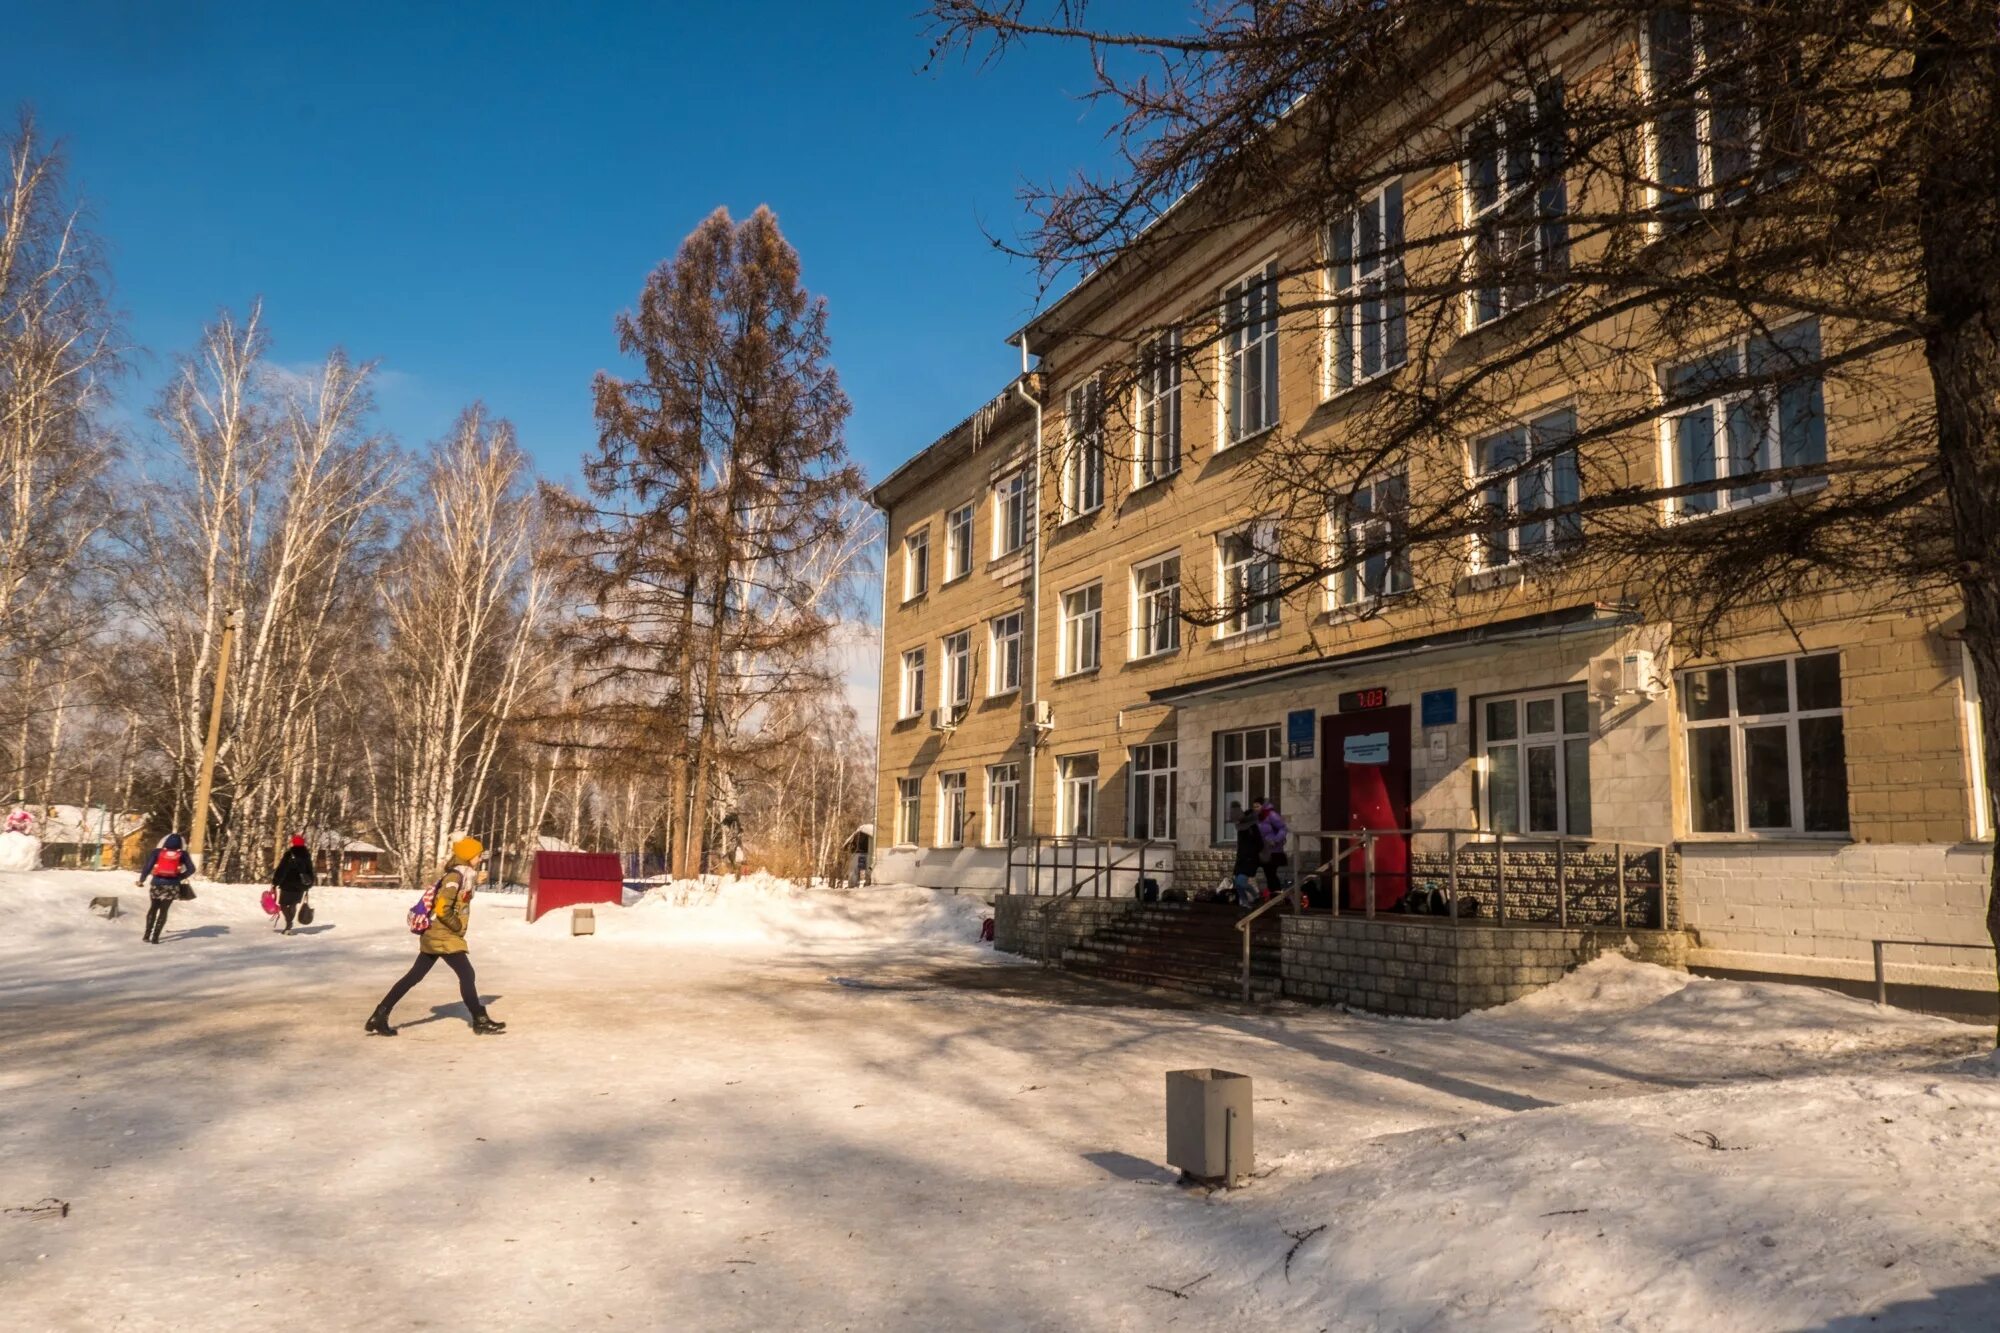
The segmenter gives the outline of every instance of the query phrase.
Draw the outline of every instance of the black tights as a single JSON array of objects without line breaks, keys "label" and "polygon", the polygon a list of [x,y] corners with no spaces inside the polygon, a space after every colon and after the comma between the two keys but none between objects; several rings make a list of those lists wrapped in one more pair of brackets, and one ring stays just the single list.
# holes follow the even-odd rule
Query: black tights
[{"label": "black tights", "polygon": [[169,910],[173,904],[173,899],[151,899],[147,915],[144,935],[146,939],[157,941],[164,928]]},{"label": "black tights", "polygon": [[485,1012],[479,1001],[473,966],[467,953],[432,954],[420,953],[407,973],[392,986],[378,1007],[379,1012],[385,1015],[420,981],[426,976],[436,962],[442,961],[454,972],[458,980],[461,998],[470,1013],[475,1017]]},{"label": "black tights", "polygon": [[293,928],[295,915],[299,904],[293,903],[282,903],[281,907],[285,929],[289,930]]}]

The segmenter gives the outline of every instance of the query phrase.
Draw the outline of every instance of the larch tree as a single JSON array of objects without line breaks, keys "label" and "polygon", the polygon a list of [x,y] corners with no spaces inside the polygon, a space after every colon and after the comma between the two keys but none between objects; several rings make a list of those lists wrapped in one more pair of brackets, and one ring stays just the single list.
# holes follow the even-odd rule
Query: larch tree
[{"label": "larch tree", "polygon": [[843,433],[849,406],[830,361],[826,305],[802,287],[799,260],[766,207],[739,223],[718,209],[647,279],[635,308],[616,319],[619,349],[636,367],[629,378],[601,372],[595,386],[599,447],[585,465],[588,497],[552,496],[567,529],[565,586],[577,608],[564,637],[578,665],[577,693],[606,731],[599,743],[668,773],[669,862],[674,874],[692,874],[704,865],[725,815],[715,797],[735,773],[780,752],[804,722],[793,700],[829,694],[837,683],[825,649],[864,548],[839,521],[861,491],[860,473],[847,461]]},{"label": "larch tree", "polygon": [[[1985,700],[2000,700],[2000,16],[1991,0],[1270,0],[1196,5],[1146,31],[1100,22],[1087,0],[936,0],[929,7],[937,53],[995,60],[1023,41],[1069,42],[1092,61],[1091,99],[1111,114],[1112,165],[1024,191],[1029,220],[1016,248],[1052,281],[1101,270],[1150,274],[1248,230],[1291,237],[1314,255],[1177,327],[1173,372],[1201,385],[1221,347],[1286,327],[1325,347],[1326,400],[1311,422],[1279,422],[1255,459],[1282,511],[1261,596],[1309,598],[1348,588],[1354,615],[1391,602],[1450,610],[1466,596],[1466,567],[1513,565],[1533,586],[1606,588],[1697,650],[1746,616],[1818,600],[1862,608],[1924,607],[1951,623]],[[1128,391],[1164,326],[1100,328],[1080,314],[1064,334],[1125,343]],[[1520,423],[1517,405],[1560,380],[1576,387],[1569,412]],[[1983,709],[1985,771],[2000,775],[2000,707]],[[1186,608],[1207,624],[1233,612],[1227,597]],[[1988,931],[2000,944],[2000,893],[1989,897]],[[1836,399],[1848,443],[1826,438]]]}]

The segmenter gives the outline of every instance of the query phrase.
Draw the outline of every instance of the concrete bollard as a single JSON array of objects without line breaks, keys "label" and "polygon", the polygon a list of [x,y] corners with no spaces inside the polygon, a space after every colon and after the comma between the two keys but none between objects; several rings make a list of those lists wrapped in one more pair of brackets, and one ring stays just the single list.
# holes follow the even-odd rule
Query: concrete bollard
[{"label": "concrete bollard", "polygon": [[1254,1166],[1254,1139],[1252,1119],[1252,1079],[1245,1075],[1217,1069],[1192,1069],[1166,1072],[1167,1161],[1196,1182],[1229,1188],[1248,1178]]},{"label": "concrete bollard", "polygon": [[572,908],[572,936],[594,935],[595,931],[594,908],[587,906],[577,906]]}]

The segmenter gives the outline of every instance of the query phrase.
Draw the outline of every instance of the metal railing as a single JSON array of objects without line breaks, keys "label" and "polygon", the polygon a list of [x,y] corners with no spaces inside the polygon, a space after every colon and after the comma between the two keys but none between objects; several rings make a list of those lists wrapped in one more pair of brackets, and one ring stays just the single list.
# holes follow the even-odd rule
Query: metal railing
[{"label": "metal railing", "polygon": [[[1163,868],[1174,844],[1150,840],[1107,840],[1039,835],[1009,843],[1004,892],[1012,895],[1017,868],[1029,871],[1031,890],[1027,896],[1040,897],[1045,870],[1059,882],[1065,869],[1068,875],[1068,887],[1055,890],[1049,901],[1035,908],[1041,944],[1041,964],[1048,967],[1053,956],[1052,914],[1064,904],[1080,897],[1084,888],[1095,884],[1097,899],[1113,896],[1113,876],[1122,869],[1133,873],[1135,889],[1146,880],[1149,854],[1159,856],[1154,869]],[[1029,859],[1024,868],[1017,859],[1017,852],[1027,851]],[[1070,853],[1066,867],[1060,857],[1064,849]],[[1046,848],[1054,853],[1049,858],[1042,855]],[[1082,854],[1087,850],[1091,854],[1087,862]]]},{"label": "metal railing", "polygon": [[[1435,892],[1438,872],[1415,865],[1417,838],[1444,840],[1443,913],[1381,912],[1402,919],[1440,920],[1454,927],[1471,920],[1485,926],[1571,925],[1573,849],[1610,849],[1613,921],[1618,929],[1629,927],[1633,887],[1629,854],[1653,858],[1649,873],[1638,882],[1651,897],[1653,927],[1666,926],[1666,844],[1539,835],[1511,835],[1459,828],[1410,828],[1382,830],[1291,830],[1288,881],[1283,889],[1235,923],[1241,936],[1241,994],[1247,1004],[1251,994],[1252,927],[1255,921],[1284,903],[1300,914],[1310,910],[1303,891],[1308,878],[1325,877],[1331,916],[1342,916],[1345,890],[1358,881],[1362,908],[1344,913],[1372,920],[1378,915],[1378,878],[1401,878],[1404,888],[1399,903],[1422,881]],[[1553,918],[1541,911],[1508,913],[1508,852],[1553,852]],[[1380,845],[1391,838],[1402,840],[1405,859],[1402,870],[1378,870]],[[1482,914],[1466,890],[1467,883],[1492,885],[1492,916]],[[1308,872],[1306,846],[1316,844],[1328,853]],[[1468,866],[1464,855],[1468,849],[1481,854]],[[1490,874],[1482,862],[1489,851],[1491,858]],[[1529,882],[1547,882],[1538,873]]]},{"label": "metal railing", "polygon": [[1900,939],[1876,939],[1871,941],[1877,1004],[1885,1007],[1888,1003],[1884,948],[1891,945],[1899,947],[1969,949],[1992,953],[1996,948],[1991,944],[1963,943]]}]

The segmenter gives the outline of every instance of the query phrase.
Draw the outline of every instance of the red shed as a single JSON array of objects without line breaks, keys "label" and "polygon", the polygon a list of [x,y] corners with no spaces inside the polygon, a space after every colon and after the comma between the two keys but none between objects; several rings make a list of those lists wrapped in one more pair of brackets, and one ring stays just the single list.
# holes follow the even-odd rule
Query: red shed
[{"label": "red shed", "polygon": [[618,903],[622,901],[623,879],[621,860],[617,854],[565,851],[538,851],[534,856],[529,885],[527,920],[532,922],[544,913],[575,904]]}]

